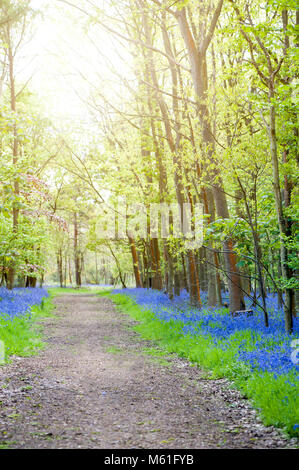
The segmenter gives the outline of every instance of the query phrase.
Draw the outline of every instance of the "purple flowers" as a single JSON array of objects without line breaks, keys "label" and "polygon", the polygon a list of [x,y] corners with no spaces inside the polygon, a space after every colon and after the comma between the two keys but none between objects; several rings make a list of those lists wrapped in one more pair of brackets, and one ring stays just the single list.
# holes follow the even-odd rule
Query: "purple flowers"
[{"label": "purple flowers", "polygon": [[[264,327],[262,312],[257,308],[253,308],[253,316],[232,318],[224,308],[211,308],[205,307],[198,309],[190,306],[187,292],[183,291],[180,297],[170,300],[163,292],[147,289],[137,288],[139,289],[128,289],[114,290],[113,293],[125,294],[131,297],[143,308],[152,311],[159,320],[167,322],[172,321],[181,322],[183,334],[204,335],[210,338],[213,343],[224,350],[230,349],[235,351],[235,357],[251,366],[252,370],[256,369],[262,372],[271,372],[279,375],[299,371],[298,365],[294,364],[291,359],[291,341],[299,337],[299,319],[294,317],[294,334],[291,336],[285,333],[283,312],[278,306],[277,297],[271,293],[267,298],[267,306],[269,314],[269,328]],[[203,305],[206,305],[206,293],[202,294]],[[247,299],[248,306],[250,301]]]},{"label": "purple flowers", "polygon": [[30,313],[32,306],[41,304],[42,300],[49,295],[45,289],[39,288],[14,288],[13,290],[9,290],[1,286],[0,291],[0,319],[11,320],[17,317],[23,316]]}]

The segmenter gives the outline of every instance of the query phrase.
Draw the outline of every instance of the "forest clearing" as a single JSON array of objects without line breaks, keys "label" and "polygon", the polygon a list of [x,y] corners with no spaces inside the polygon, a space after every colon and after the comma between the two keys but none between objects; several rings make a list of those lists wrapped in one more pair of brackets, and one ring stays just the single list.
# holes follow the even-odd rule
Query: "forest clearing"
[{"label": "forest clearing", "polygon": [[298,145],[298,7],[293,0],[176,0],[0,0],[0,449],[170,449],[298,449],[299,425],[298,374],[299,370]]}]

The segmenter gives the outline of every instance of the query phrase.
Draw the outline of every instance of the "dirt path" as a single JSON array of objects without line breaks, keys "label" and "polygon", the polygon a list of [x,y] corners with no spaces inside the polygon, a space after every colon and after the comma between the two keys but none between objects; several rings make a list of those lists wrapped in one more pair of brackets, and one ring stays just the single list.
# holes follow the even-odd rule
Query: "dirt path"
[{"label": "dirt path", "polygon": [[173,355],[168,358],[150,355],[154,348],[158,351],[154,344],[140,339],[139,335],[130,328],[135,323],[130,318],[117,312],[109,299],[82,294],[76,295],[65,295],[56,299],[57,318],[45,320],[48,347],[39,356],[27,358],[15,358],[13,363],[0,369],[0,444],[8,443],[12,448],[88,448],[123,449],[143,448],[148,449],[249,448],[279,448],[292,446],[275,430],[262,426],[247,401],[228,388],[225,380],[207,380],[201,371]]}]

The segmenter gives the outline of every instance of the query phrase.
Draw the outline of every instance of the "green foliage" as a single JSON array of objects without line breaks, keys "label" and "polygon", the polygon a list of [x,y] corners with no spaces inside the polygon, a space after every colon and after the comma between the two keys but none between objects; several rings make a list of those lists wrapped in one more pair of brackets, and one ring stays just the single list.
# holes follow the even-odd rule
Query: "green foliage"
[{"label": "green foliage", "polygon": [[53,315],[54,306],[50,297],[45,299],[41,305],[31,307],[31,316],[19,317],[12,320],[8,320],[0,319],[0,340],[4,342],[5,348],[5,355],[8,360],[11,355],[28,357],[38,353],[39,350],[45,347],[45,344],[42,338],[42,319]]}]

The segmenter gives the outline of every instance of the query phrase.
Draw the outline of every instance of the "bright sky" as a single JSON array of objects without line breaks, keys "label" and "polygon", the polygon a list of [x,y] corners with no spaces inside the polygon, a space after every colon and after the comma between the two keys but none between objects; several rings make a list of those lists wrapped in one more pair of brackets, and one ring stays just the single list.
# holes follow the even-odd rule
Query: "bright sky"
[{"label": "bright sky", "polygon": [[[115,78],[109,69],[106,58],[107,56],[113,67],[125,77],[127,72],[125,63],[114,50],[115,39],[108,33],[97,27],[93,27],[88,33],[95,45],[89,39],[83,30],[88,21],[88,17],[56,0],[31,0],[32,8],[42,10],[43,14],[36,19],[32,33],[33,37],[31,41],[23,47],[21,54],[23,58],[20,72],[20,76],[24,75],[24,79],[33,76],[29,87],[35,90],[43,103],[45,112],[57,122],[69,124],[74,128],[76,123],[81,125],[90,123],[91,115],[85,103],[91,92],[98,88],[112,94],[118,90],[115,86]],[[78,5],[82,6],[84,2],[72,1]],[[100,6],[102,1],[96,2]],[[86,82],[82,76],[87,78]]]}]

